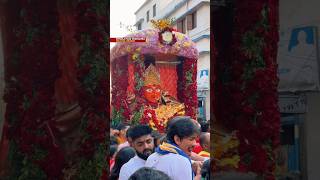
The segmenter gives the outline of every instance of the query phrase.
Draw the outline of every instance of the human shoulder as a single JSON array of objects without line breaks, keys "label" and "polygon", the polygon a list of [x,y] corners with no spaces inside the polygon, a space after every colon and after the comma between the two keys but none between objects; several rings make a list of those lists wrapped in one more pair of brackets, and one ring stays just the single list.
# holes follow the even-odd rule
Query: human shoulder
[{"label": "human shoulder", "polygon": [[154,164],[161,163],[159,164],[165,163],[169,166],[181,166],[179,165],[184,164],[189,165],[190,163],[188,159],[178,154],[170,153],[163,155],[161,155],[157,153],[153,153],[152,156],[151,154],[147,160],[146,165],[151,166]]},{"label": "human shoulder", "polygon": [[164,161],[167,161],[169,166],[169,174],[171,174],[172,179],[178,180],[182,180],[191,179],[192,177],[192,170],[190,161],[185,157],[181,156],[182,155],[176,154],[171,153],[165,156],[166,160]]},{"label": "human shoulder", "polygon": [[121,167],[119,176],[119,180],[126,180],[138,169],[144,166],[145,161],[136,156],[132,158],[126,163]]},{"label": "human shoulder", "polygon": [[178,154],[169,153],[167,157],[167,161],[170,162],[171,166],[174,171],[178,171],[178,169],[189,169],[191,166],[190,162],[187,158],[182,156]]}]

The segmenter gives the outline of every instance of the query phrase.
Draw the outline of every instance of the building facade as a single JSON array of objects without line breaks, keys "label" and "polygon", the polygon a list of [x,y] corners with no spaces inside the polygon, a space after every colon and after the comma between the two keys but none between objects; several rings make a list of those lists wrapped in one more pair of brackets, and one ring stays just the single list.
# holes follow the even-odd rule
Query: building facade
[{"label": "building facade", "polygon": [[[283,0],[279,2],[279,25],[280,38],[278,50],[278,57],[280,85],[279,104],[281,114],[281,118],[282,132],[281,130],[282,143],[281,147],[285,153],[286,164],[284,164],[284,175],[293,179],[314,180],[318,180],[320,176],[319,166],[320,158],[320,134],[319,130],[320,124],[319,118],[320,114],[319,108],[320,104],[319,59],[319,40],[320,14],[317,8],[320,2],[316,0],[308,0],[304,1],[296,0]],[[303,65],[298,63],[303,61]],[[287,81],[288,78],[292,81]]]},{"label": "building facade", "polygon": [[198,77],[197,81],[198,87],[198,96],[199,106],[198,110],[199,114],[198,116],[205,120],[210,120],[210,89],[209,85],[210,69],[210,0],[146,0],[138,9],[135,13],[136,17],[136,21],[135,25],[139,31],[140,30],[151,28],[151,19],[158,20],[156,19],[174,18],[174,28],[190,37],[196,44],[199,54],[197,70]]}]

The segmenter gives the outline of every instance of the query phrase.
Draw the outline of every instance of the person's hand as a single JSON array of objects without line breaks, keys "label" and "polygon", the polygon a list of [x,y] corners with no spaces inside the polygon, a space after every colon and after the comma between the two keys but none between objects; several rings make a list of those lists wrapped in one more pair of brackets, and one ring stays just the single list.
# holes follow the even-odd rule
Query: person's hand
[{"label": "person's hand", "polygon": [[201,170],[203,163],[203,161],[193,161],[192,164],[192,168],[194,172],[197,172],[197,169],[200,168]]},{"label": "person's hand", "polygon": [[119,130],[114,129],[110,129],[110,136],[119,136]]},{"label": "person's hand", "polygon": [[[200,167],[200,163],[195,163],[196,169],[197,170],[193,172],[196,172],[196,174],[194,178],[194,180],[201,180],[201,169],[202,163]],[[194,164],[191,165],[194,166]]]}]

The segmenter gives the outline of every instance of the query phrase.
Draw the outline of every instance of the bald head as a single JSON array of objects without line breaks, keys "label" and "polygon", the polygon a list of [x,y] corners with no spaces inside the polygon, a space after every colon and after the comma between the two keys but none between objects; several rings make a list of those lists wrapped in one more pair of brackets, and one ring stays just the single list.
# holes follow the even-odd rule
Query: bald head
[{"label": "bald head", "polygon": [[210,133],[206,132],[202,133],[201,132],[200,139],[200,144],[203,149],[204,150],[208,152],[210,151]]}]

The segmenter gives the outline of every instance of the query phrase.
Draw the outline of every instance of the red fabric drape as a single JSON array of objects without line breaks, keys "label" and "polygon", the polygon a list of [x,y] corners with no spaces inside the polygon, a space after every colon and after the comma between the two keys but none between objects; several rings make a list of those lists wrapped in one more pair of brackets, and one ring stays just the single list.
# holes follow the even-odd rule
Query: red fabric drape
[{"label": "red fabric drape", "polygon": [[177,99],[177,82],[178,78],[176,69],[176,65],[168,64],[157,64],[156,66],[160,74],[161,84],[162,89],[169,92],[168,93],[168,94],[176,99]]}]

